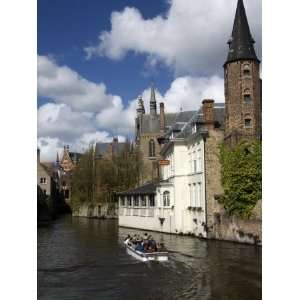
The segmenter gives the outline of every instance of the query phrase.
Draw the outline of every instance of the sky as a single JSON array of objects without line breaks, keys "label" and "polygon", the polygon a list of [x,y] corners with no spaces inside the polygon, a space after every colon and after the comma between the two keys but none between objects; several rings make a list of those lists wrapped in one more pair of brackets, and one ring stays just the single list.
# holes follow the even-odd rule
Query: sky
[{"label": "sky", "polygon": [[[143,96],[146,112],[149,111],[150,85],[154,83],[156,90],[157,102],[164,102],[166,112],[175,112],[181,110],[199,109],[202,99],[212,98],[217,102],[224,102],[223,64],[225,61],[228,49],[227,41],[231,34],[237,0],[158,0],[154,1],[126,0],[101,1],[95,0],[38,0],[38,51],[37,55],[38,123],[38,145],[41,150],[41,159],[45,161],[55,160],[57,151],[61,156],[63,146],[69,144],[71,151],[83,152],[90,144],[97,142],[110,142],[113,136],[118,136],[120,141],[133,137],[136,100],[139,95]],[[258,56],[261,60],[261,0],[244,0],[251,32],[256,43],[255,48]]]}]

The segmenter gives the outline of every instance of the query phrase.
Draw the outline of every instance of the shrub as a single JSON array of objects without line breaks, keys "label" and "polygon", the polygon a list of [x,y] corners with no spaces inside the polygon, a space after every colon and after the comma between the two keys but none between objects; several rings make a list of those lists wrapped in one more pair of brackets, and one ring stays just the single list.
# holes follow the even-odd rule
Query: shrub
[{"label": "shrub", "polygon": [[259,141],[253,140],[251,141],[242,141],[234,147],[230,148],[223,143],[220,147],[221,176],[224,193],[218,201],[223,204],[225,209],[229,214],[244,217],[250,217],[253,209],[259,199],[261,199],[262,189],[262,173],[261,142]]}]

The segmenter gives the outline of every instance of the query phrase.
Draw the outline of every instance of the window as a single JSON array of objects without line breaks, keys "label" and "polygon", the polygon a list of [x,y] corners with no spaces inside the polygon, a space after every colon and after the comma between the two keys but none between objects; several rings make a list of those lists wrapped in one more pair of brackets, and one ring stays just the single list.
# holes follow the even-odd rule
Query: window
[{"label": "window", "polygon": [[244,64],[243,71],[243,75],[246,76],[250,76],[250,67],[247,63],[245,66]]},{"label": "window", "polygon": [[134,203],[134,206],[139,206],[139,200],[138,196],[134,196],[134,201],[133,199]]},{"label": "window", "polygon": [[45,196],[46,194],[46,190],[44,188],[43,192]]},{"label": "window", "polygon": [[251,128],[252,126],[252,124],[251,119],[247,118],[249,119],[245,119],[245,128]]},{"label": "window", "polygon": [[149,142],[149,157],[155,157],[155,143],[153,139],[152,138]]},{"label": "window", "polygon": [[198,192],[198,196],[197,207],[201,206],[201,183],[199,183],[197,184]]},{"label": "window", "polygon": [[41,177],[40,180],[40,184],[46,184],[46,178],[45,177]]},{"label": "window", "polygon": [[197,152],[198,167],[198,172],[200,172],[202,167],[201,164],[201,150],[200,148]]},{"label": "window", "polygon": [[169,191],[165,191],[163,194],[163,206],[170,206],[170,193]]},{"label": "window", "polygon": [[125,206],[125,200],[124,196],[121,196],[120,206],[121,204],[121,206]]},{"label": "window", "polygon": [[197,161],[195,160],[193,160],[193,172],[196,173],[197,171]]},{"label": "window", "polygon": [[190,202],[190,206],[192,206],[193,199],[191,198],[193,198],[192,195],[192,188],[190,183],[189,186],[189,190]]},{"label": "window", "polygon": [[193,206],[196,207],[197,206],[198,198],[198,191],[195,183],[193,184],[194,196],[194,201]]},{"label": "window", "polygon": [[149,198],[149,205],[150,207],[154,207],[155,205],[155,195],[150,195]]},{"label": "window", "polygon": [[69,199],[69,190],[67,189],[64,191],[64,195],[65,199]]},{"label": "window", "polygon": [[252,98],[251,100],[251,95],[249,94],[245,94],[244,97],[244,101],[247,102],[251,102]]},{"label": "window", "polygon": [[131,206],[132,205],[132,201],[131,196],[128,196],[127,199],[127,206]]},{"label": "window", "polygon": [[146,206],[146,197],[147,196],[143,195],[141,197],[141,206]]}]

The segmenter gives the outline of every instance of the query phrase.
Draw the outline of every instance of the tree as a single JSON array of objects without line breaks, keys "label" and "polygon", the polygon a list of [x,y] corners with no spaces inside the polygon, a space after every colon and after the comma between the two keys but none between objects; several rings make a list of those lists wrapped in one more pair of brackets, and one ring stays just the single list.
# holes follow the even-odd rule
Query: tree
[{"label": "tree", "polygon": [[121,151],[112,155],[113,156],[107,155],[99,159],[95,160],[94,152],[92,147],[82,156],[80,161],[75,170],[72,181],[72,200],[71,198],[72,207],[76,209],[79,206],[84,203],[99,203],[115,202],[115,193],[136,187],[139,183],[142,166],[142,156],[138,149],[134,148],[128,140]]}]

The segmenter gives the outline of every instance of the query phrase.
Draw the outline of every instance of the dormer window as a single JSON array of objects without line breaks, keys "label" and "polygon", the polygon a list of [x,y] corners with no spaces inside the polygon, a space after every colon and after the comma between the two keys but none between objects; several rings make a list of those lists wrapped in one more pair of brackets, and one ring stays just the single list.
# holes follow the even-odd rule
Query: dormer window
[{"label": "dormer window", "polygon": [[197,132],[197,125],[195,124],[193,124],[192,128],[192,132],[193,134]]}]

